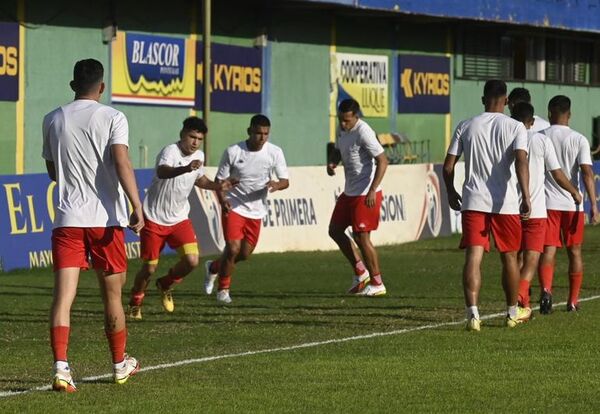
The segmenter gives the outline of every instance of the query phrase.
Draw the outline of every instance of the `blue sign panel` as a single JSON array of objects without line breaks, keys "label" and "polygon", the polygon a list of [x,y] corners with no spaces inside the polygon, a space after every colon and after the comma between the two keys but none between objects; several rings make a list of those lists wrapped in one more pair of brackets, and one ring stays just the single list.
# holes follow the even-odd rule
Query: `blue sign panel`
[{"label": "blue sign panel", "polygon": [[[262,49],[218,44],[212,44],[211,53],[212,66],[211,75],[212,90],[211,95],[211,110],[220,112],[235,113],[257,113],[261,112],[262,79]],[[198,42],[196,52],[197,65],[196,74],[196,99],[195,108],[202,110],[203,90],[203,43]]]},{"label": "blue sign panel", "polygon": [[398,113],[450,113],[450,59],[446,57],[417,55],[398,55],[398,70],[399,78],[397,94],[398,100]]},{"label": "blue sign panel", "polygon": [[19,52],[19,27],[18,23],[10,23],[0,22],[0,101],[17,101],[19,97]]}]

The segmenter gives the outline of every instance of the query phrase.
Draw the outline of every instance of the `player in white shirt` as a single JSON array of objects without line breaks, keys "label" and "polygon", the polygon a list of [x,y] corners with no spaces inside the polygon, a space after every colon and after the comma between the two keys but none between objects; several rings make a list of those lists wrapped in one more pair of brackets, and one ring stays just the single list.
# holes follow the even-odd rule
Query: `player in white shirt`
[{"label": "player in white shirt", "polygon": [[[548,214],[548,225],[546,234],[544,252],[540,260],[539,275],[541,288],[540,313],[546,314],[552,311],[552,285],[557,248],[565,244],[569,260],[569,297],[567,303],[567,311],[579,311],[579,293],[583,278],[583,262],[581,248],[584,238],[584,213],[581,205],[576,205],[569,193],[562,189],[552,177],[547,176],[545,191]],[[548,107],[551,127],[543,131],[555,148],[560,166],[573,185],[579,187],[580,171],[589,200],[596,200],[595,182],[588,139],[569,127],[571,101],[567,96],[559,95],[549,100]],[[596,202],[591,201],[590,221],[596,225],[600,220]]]},{"label": "player in white shirt", "polygon": [[[387,294],[383,283],[377,253],[370,239],[370,233],[378,228],[382,198],[382,192],[380,185],[388,164],[387,157],[372,128],[364,121],[359,118],[360,110],[358,102],[352,99],[346,99],[341,102],[338,109],[339,127],[336,142],[327,165],[327,172],[330,176],[335,174],[335,169],[342,160],[345,174],[345,184],[344,191],[338,198],[329,225],[329,235],[336,243],[354,270],[355,275],[349,293],[365,296],[379,296]],[[351,225],[354,240],[360,249],[360,253],[345,232]]]},{"label": "player in white shirt", "polygon": [[[479,293],[481,285],[481,264],[484,252],[489,251],[489,235],[493,235],[502,260],[502,282],[506,297],[507,309],[506,326],[513,327],[527,319],[531,316],[517,306],[519,271],[517,256],[521,242],[521,218],[528,219],[531,209],[529,191],[529,178],[527,154],[527,132],[523,124],[503,114],[506,103],[506,83],[498,80],[490,80],[485,83],[483,101],[485,112],[470,119],[460,122],[455,131],[443,167],[443,175],[447,190],[450,207],[455,210],[461,210],[463,234],[460,247],[466,249],[463,273],[463,284],[466,306],[467,320],[466,329],[474,331],[480,331],[480,318],[478,308]],[[454,185],[454,166],[464,153],[465,179],[461,196],[456,191]],[[518,187],[523,195],[519,201]]]},{"label": "player in white shirt", "polygon": [[530,103],[520,102],[510,107],[512,118],[523,123],[528,130],[529,144],[528,148],[529,170],[529,185],[531,200],[531,213],[529,219],[522,222],[521,267],[519,290],[519,306],[530,309],[530,285],[538,266],[540,256],[544,249],[547,221],[545,190],[546,171],[548,172],[561,187],[570,194],[576,204],[581,204],[581,196],[577,187],[572,184],[561,169],[553,145],[545,135],[532,131],[531,128],[534,123],[534,108]]},{"label": "player in white shirt", "polygon": [[[125,281],[127,266],[124,239],[124,227],[128,226],[138,233],[145,225],[135,177],[128,154],[128,123],[122,112],[98,103],[105,87],[103,80],[104,69],[101,63],[91,58],[76,62],[70,86],[75,93],[75,100],[47,114],[43,123],[43,155],[50,178],[56,182],[58,197],[52,240],[52,250],[55,278],[50,320],[51,344],[54,356],[54,377],[52,387],[55,391],[76,392],[67,358],[70,329],[70,311],[77,292],[80,270],[89,269],[88,256],[96,272],[104,305],[105,330],[112,356],[115,383],[122,384],[139,370],[139,362],[125,353],[127,334],[125,317],[121,297],[121,289]],[[131,203],[133,210],[129,218],[127,214],[127,200]]]},{"label": "player in white shirt", "polygon": [[[518,87],[512,90],[508,96],[508,107],[511,114],[513,113],[513,107],[520,102],[531,104],[531,96],[529,92],[526,88]],[[546,120],[534,114],[533,120],[534,120],[533,124],[530,129],[531,131],[535,132],[539,132],[549,127],[550,127],[550,123]]]},{"label": "player in white shirt", "polygon": [[[283,190],[289,187],[289,177],[283,151],[277,146],[268,142],[270,131],[270,121],[265,115],[256,115],[251,118],[247,139],[229,147],[223,153],[216,176],[215,181],[221,182],[229,178],[238,184],[227,192],[217,192],[223,213],[223,227],[226,244],[222,255],[219,260],[205,262],[205,293],[211,294],[218,275],[217,302],[224,304],[231,303],[230,291],[231,279],[236,263],[247,259],[253,253],[258,241],[263,217],[268,213],[266,201],[268,193]],[[273,174],[277,177],[278,181],[273,180]]]},{"label": "player in white shirt", "polygon": [[147,286],[158,265],[160,253],[166,244],[177,251],[182,258],[168,271],[167,275],[158,279],[155,284],[161,295],[163,308],[168,312],[173,312],[174,306],[172,288],[179,283],[198,265],[199,253],[196,237],[192,223],[188,217],[190,209],[188,198],[194,187],[218,191],[231,189],[231,184],[228,179],[216,184],[205,176],[203,167],[205,154],[199,149],[207,133],[207,128],[202,118],[190,117],[183,121],[179,141],[163,148],[156,158],[155,175],[144,200],[143,207],[146,225],[140,234],[142,267],[136,276],[131,292],[128,314],[132,319],[142,320],[141,309]]}]

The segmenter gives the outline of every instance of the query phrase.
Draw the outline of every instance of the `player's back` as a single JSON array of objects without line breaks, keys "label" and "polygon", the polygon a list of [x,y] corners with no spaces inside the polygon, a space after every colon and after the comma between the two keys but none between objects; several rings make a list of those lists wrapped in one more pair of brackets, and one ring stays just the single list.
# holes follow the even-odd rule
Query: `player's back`
[{"label": "player's back", "polygon": [[58,190],[58,204],[56,210],[55,226],[94,227],[103,227],[127,224],[126,204],[116,171],[110,148],[114,143],[128,145],[128,128],[126,118],[121,112],[92,100],[76,100],[68,104],[60,107],[45,116],[43,129],[44,137],[43,157],[47,160],[53,161],[55,166]]},{"label": "player's back", "polygon": [[531,203],[531,211],[530,218],[543,218],[547,216],[546,212],[545,191],[546,171],[552,171],[560,168],[553,145],[546,136],[530,129],[528,132],[529,143],[528,147],[529,169],[529,187]]}]

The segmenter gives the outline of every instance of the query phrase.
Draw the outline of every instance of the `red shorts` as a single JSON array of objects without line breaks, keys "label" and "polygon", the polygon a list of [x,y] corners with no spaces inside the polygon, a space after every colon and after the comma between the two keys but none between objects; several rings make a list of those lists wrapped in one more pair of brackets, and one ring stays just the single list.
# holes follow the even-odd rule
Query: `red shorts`
[{"label": "red shorts", "polygon": [[545,240],[545,245],[548,246],[562,247],[564,243],[567,247],[575,245],[579,245],[583,243],[584,235],[584,213],[581,211],[570,211],[548,210],[547,228]]},{"label": "red shorts", "polygon": [[262,223],[262,219],[254,219],[245,217],[232,211],[223,215],[222,221],[224,232],[225,241],[241,240],[245,240],[251,245],[256,246],[259,238]]},{"label": "red shorts", "polygon": [[542,253],[544,249],[544,245],[546,233],[547,222],[547,218],[531,218],[528,220],[521,222],[522,228],[522,235],[521,250],[523,251],[528,250]]},{"label": "red shorts", "polygon": [[463,233],[459,248],[464,248],[474,246],[483,246],[487,253],[490,249],[490,231],[494,238],[496,247],[501,253],[507,252],[519,251],[521,243],[521,225],[520,216],[516,214],[515,215],[488,213],[476,211],[462,211],[462,229]]},{"label": "red shorts", "polygon": [[91,228],[71,227],[60,227],[54,229],[52,233],[52,251],[54,272],[64,268],[75,267],[85,270],[89,268],[88,257],[90,257],[94,269],[110,274],[121,273],[127,271],[127,260],[125,248],[123,227],[95,227]]},{"label": "red shorts", "polygon": [[366,195],[356,196],[348,196],[343,193],[338,197],[336,204],[331,217],[330,224],[344,229],[351,225],[353,232],[369,232],[377,229],[379,224],[381,206],[382,202],[382,191],[378,191],[376,194],[375,206],[368,208],[365,203]]},{"label": "red shorts", "polygon": [[142,230],[140,235],[141,247],[141,258],[150,264],[157,264],[159,260],[159,256],[166,243],[172,248],[177,250],[180,255],[194,254],[198,255],[199,251],[195,233],[190,219],[187,219],[174,225],[168,226],[158,224],[146,218],[145,219],[145,225]]}]

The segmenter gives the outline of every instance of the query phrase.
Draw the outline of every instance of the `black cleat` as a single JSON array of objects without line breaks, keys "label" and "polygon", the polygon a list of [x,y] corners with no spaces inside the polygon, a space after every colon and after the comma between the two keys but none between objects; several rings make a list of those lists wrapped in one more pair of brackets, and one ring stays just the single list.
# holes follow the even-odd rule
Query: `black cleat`
[{"label": "black cleat", "polygon": [[579,304],[567,303],[567,312],[579,312],[580,308]]},{"label": "black cleat", "polygon": [[552,295],[551,293],[547,291],[543,291],[542,295],[540,299],[540,314],[550,314],[552,311]]}]

